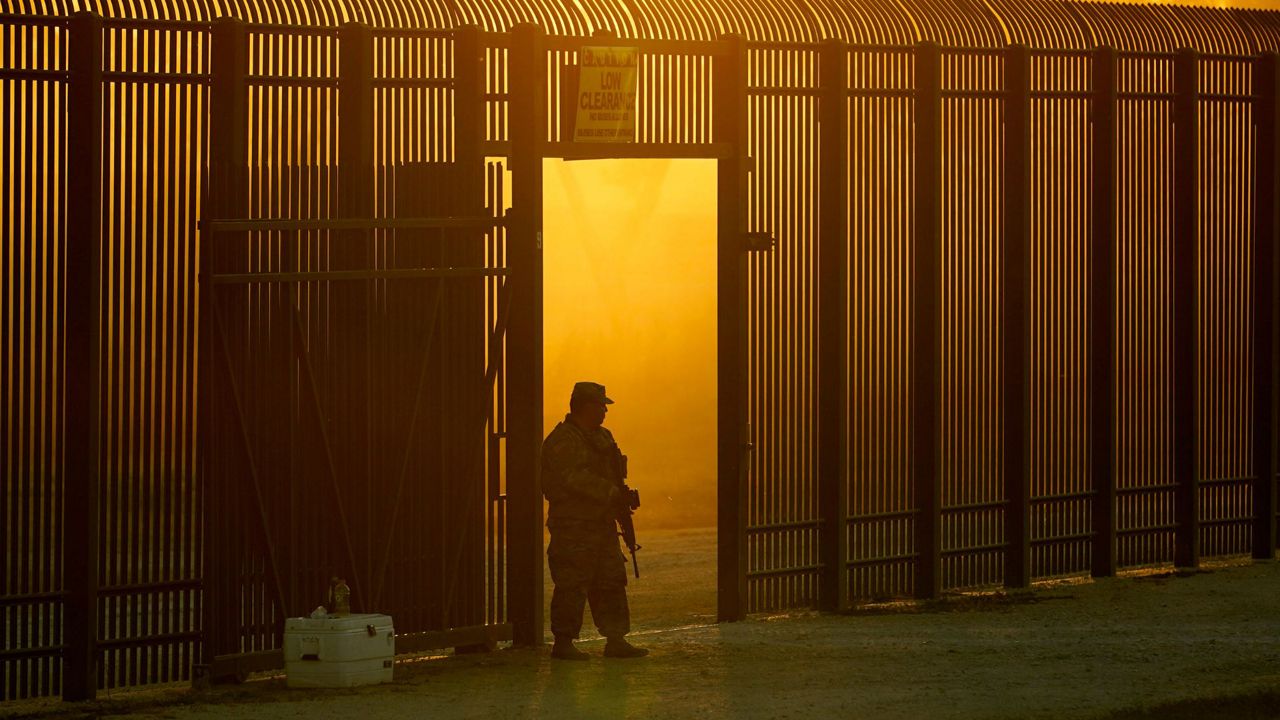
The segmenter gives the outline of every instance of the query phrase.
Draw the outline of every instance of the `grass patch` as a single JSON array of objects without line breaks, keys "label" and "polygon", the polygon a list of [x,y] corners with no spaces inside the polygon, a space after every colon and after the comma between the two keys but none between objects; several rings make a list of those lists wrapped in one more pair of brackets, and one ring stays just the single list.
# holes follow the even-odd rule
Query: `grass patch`
[{"label": "grass patch", "polygon": [[1100,716],[1100,720],[1202,720],[1206,718],[1230,718],[1234,720],[1258,720],[1280,718],[1280,689],[1269,689],[1237,695],[1180,701],[1147,707],[1119,710]]}]

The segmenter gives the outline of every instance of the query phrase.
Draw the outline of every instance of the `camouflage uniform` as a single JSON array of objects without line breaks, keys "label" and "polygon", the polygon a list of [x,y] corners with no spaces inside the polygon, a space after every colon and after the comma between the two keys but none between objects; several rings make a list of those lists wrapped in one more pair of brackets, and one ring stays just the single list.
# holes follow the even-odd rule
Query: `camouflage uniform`
[{"label": "camouflage uniform", "polygon": [[582,625],[584,604],[589,601],[594,622],[604,637],[620,637],[629,632],[629,611],[626,595],[627,575],[610,499],[615,486],[610,476],[609,453],[614,445],[613,435],[606,429],[584,430],[567,416],[544,440],[542,459],[544,493],[549,502],[548,527],[551,535],[548,557],[554,588],[550,611],[552,631],[557,638],[577,639]]}]

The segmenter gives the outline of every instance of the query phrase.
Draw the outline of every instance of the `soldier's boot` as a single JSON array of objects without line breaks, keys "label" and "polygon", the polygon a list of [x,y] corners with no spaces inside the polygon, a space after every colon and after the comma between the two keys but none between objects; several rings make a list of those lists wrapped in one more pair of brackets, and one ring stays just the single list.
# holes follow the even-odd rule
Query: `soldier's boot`
[{"label": "soldier's boot", "polygon": [[649,650],[632,645],[624,637],[610,637],[607,641],[603,654],[605,657],[618,658],[634,658],[643,657],[649,654]]},{"label": "soldier's boot", "polygon": [[573,643],[572,639],[566,638],[556,638],[551,653],[552,658],[564,660],[574,660],[583,661],[588,660],[590,656],[586,653],[576,648]]}]

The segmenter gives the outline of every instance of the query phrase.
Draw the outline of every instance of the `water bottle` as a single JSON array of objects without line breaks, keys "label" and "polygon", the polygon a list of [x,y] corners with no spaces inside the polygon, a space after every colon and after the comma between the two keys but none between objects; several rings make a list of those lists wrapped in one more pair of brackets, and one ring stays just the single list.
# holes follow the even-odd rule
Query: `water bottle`
[{"label": "water bottle", "polygon": [[349,615],[351,611],[350,604],[350,597],[351,591],[344,579],[338,578],[336,584],[333,589],[333,609],[331,614],[341,616]]}]

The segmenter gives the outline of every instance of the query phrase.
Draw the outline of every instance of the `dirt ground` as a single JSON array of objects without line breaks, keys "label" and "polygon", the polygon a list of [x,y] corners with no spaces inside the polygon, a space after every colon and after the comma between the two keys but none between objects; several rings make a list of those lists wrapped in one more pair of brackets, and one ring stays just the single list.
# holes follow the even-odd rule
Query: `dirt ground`
[{"label": "dirt ground", "polygon": [[1196,698],[1278,690],[1280,678],[1280,562],[1223,564],[1192,573],[1165,573],[1043,586],[1021,594],[956,597],[925,605],[872,608],[841,616],[799,613],[714,625],[714,531],[652,532],[641,557],[642,580],[632,582],[635,642],[653,649],[650,658],[622,661],[599,658],[602,640],[589,638],[580,645],[595,656],[587,663],[551,662],[546,649],[506,649],[492,653],[401,662],[392,685],[346,690],[288,690],[279,676],[197,694],[184,689],[160,690],[83,709],[92,712],[130,712],[170,718],[357,718],[361,720],[425,716],[436,718],[808,718],[1096,718],[1118,710]]}]

